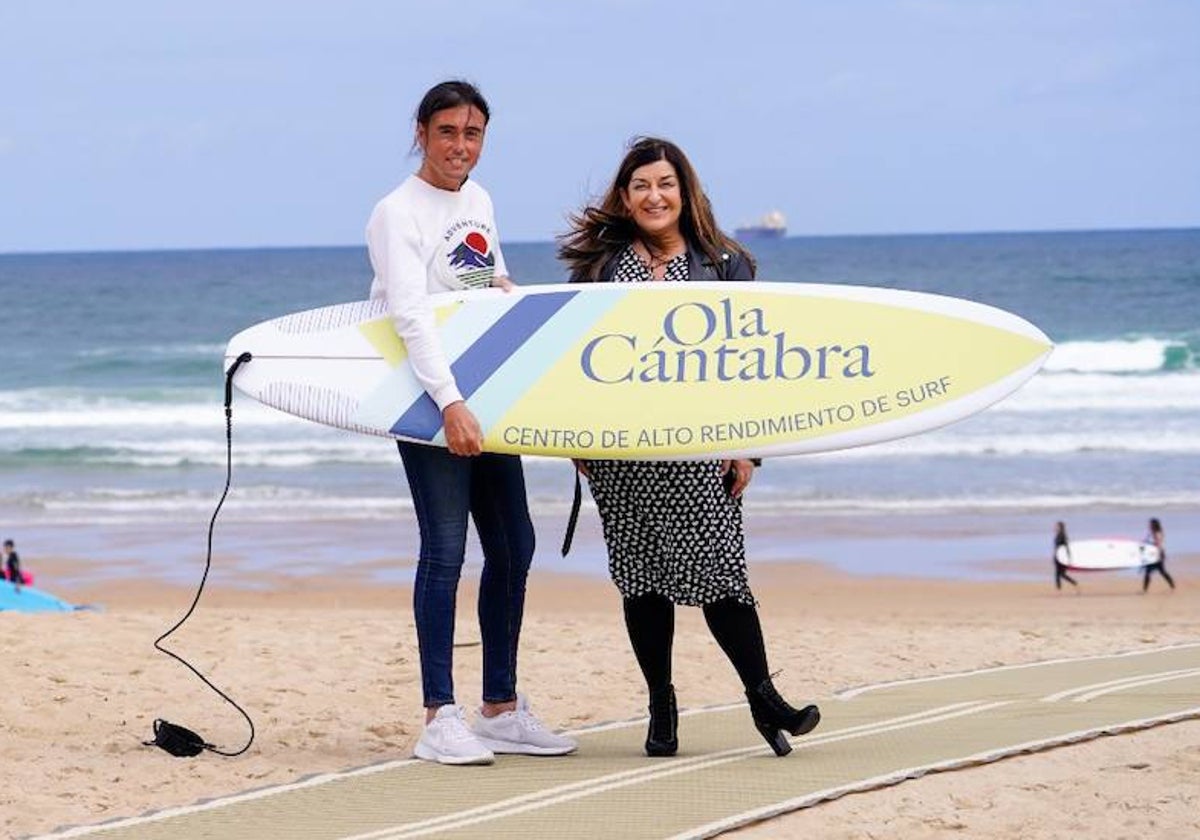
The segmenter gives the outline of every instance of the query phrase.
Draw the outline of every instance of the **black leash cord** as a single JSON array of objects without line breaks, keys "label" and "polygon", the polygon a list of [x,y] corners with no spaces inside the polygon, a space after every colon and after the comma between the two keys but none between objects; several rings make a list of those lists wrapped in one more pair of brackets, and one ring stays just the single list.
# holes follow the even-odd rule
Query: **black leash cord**
[{"label": "black leash cord", "polygon": [[[178,655],[162,646],[161,642],[181,627],[194,611],[201,597],[212,564],[213,537],[216,520],[230,490],[232,474],[232,378],[241,365],[251,360],[251,353],[245,352],[237,357],[226,373],[225,386],[226,447],[227,451],[226,478],[223,491],[210,520],[207,537],[207,552],[204,571],[193,601],[185,614],[177,623],[155,640],[154,647],[182,664],[210,688],[241,713],[249,725],[250,731],[249,739],[243,747],[233,752],[224,751],[211,744],[205,742],[189,730],[183,729],[160,719],[155,722],[155,740],[144,743],[148,745],[159,745],[176,755],[193,755],[204,749],[223,756],[234,757],[246,752],[253,742],[255,735],[254,723],[245,710],[188,662]],[[177,734],[182,732],[191,738],[196,750],[182,753],[175,752],[164,741],[168,733]]]},{"label": "black leash cord", "polygon": [[575,481],[572,504],[561,550],[562,556],[566,557],[571,547],[579,516],[581,505],[581,481],[579,471],[575,468]]}]

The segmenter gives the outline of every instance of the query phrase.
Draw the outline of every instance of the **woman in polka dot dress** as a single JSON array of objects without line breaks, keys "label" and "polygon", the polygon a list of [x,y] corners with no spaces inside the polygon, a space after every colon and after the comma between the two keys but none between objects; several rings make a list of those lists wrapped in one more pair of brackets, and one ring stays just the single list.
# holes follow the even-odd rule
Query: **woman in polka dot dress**
[{"label": "woman in polka dot dress", "polygon": [[[745,688],[755,726],[778,756],[792,750],[784,732],[799,735],[811,731],[821,718],[815,705],[796,710],[780,697],[770,677],[756,603],[749,586],[745,556],[741,495],[754,474],[755,462],[742,460],[651,462],[596,460],[576,462],[578,470],[586,477],[601,517],[612,579],[621,593],[629,638],[648,687],[650,723],[644,748],[649,756],[667,756],[677,753],[677,707],[670,673],[675,604],[701,607],[710,631],[735,668]],[[572,282],[635,282],[754,279],[752,256],[717,228],[708,200],[688,159],[676,145],[662,139],[642,138],[633,143],[603,201],[571,218],[572,230],[561,238],[559,255],[572,270]]]}]

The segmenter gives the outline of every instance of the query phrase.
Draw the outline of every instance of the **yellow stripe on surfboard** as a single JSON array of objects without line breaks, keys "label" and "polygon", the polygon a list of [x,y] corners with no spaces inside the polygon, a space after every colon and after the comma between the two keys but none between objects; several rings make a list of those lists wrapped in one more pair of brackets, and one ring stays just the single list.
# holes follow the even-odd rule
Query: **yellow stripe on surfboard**
[{"label": "yellow stripe on surfboard", "polygon": [[[397,367],[408,358],[406,348],[395,331],[391,318],[381,318],[358,325],[362,334],[390,367]],[[434,309],[435,324],[439,327],[461,308],[461,301]]]}]

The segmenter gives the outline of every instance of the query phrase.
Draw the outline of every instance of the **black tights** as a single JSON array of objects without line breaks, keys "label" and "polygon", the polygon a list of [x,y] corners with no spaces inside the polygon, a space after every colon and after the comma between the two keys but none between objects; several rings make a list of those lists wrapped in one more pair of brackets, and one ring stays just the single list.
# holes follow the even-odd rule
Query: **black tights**
[{"label": "black tights", "polygon": [[[666,597],[652,593],[624,599],[624,614],[629,637],[636,657],[650,691],[665,689],[672,681],[672,651],[674,632],[674,604]],[[702,607],[710,632],[734,667],[746,690],[755,688],[769,677],[764,641],[756,607],[741,603],[732,597]]]}]

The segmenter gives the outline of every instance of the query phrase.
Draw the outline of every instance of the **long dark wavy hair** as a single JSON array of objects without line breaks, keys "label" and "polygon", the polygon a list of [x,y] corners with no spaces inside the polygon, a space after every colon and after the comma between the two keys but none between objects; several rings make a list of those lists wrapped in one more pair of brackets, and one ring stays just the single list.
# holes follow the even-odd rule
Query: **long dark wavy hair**
[{"label": "long dark wavy hair", "polygon": [[617,252],[630,244],[638,235],[637,226],[624,208],[621,193],[628,189],[634,170],[663,159],[671,164],[679,179],[682,201],[680,229],[690,246],[700,251],[715,264],[721,264],[723,253],[736,252],[754,264],[751,254],[717,227],[710,203],[689,160],[680,148],[668,140],[652,137],[639,137],[632,141],[611,185],[598,205],[588,206],[578,213],[568,216],[570,231],[558,237],[558,256],[572,271],[588,280],[597,280],[604,264]]}]

